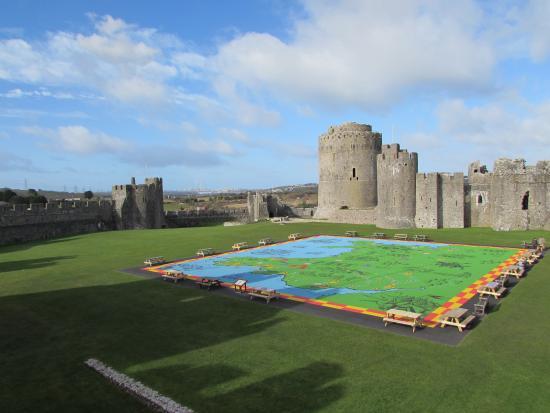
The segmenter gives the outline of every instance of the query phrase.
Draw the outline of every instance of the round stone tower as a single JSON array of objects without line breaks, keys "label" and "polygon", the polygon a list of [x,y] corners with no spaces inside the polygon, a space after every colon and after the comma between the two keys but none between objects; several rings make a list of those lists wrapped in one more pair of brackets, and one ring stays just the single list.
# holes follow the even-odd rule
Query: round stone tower
[{"label": "round stone tower", "polygon": [[380,133],[373,132],[370,125],[351,123],[352,122],[336,126],[331,126],[326,133],[319,137],[319,164],[318,217],[328,217],[331,211],[342,209],[362,209],[375,207],[377,203],[377,177],[376,158],[381,150],[382,139]]},{"label": "round stone tower", "polygon": [[415,226],[416,201],[416,174],[418,170],[418,158],[417,153],[409,153],[405,150],[401,150],[399,144],[393,144],[391,145],[383,145],[382,150],[377,159],[378,191],[378,201],[376,225],[383,228],[407,228]]}]

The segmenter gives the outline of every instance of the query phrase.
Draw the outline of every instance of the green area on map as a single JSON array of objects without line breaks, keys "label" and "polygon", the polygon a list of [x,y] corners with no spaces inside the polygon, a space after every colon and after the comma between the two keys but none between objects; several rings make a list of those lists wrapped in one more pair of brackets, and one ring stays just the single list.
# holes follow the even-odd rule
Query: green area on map
[{"label": "green area on map", "polygon": [[344,288],[357,290],[357,293],[337,294],[324,296],[318,299],[369,309],[383,310],[394,308],[417,312],[426,315],[444,303],[514,254],[516,250],[496,248],[455,245],[447,245],[435,247],[400,244],[385,244],[358,241],[354,243],[350,251],[333,256],[318,258],[289,258],[233,257],[217,264],[227,266],[253,266],[259,268],[257,274],[284,274],[284,280],[289,286],[312,290],[332,288]]}]

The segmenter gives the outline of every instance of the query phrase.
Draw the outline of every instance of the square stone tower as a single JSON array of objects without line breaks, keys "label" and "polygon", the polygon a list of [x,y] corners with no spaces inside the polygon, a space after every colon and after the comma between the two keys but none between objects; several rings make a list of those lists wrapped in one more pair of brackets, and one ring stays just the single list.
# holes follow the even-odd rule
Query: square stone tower
[{"label": "square stone tower", "polygon": [[163,190],[163,185],[162,178],[154,178],[146,178],[144,184],[136,184],[135,178],[132,178],[131,184],[119,185],[114,185],[112,189],[113,208],[115,217],[116,229],[152,229],[164,227]]}]

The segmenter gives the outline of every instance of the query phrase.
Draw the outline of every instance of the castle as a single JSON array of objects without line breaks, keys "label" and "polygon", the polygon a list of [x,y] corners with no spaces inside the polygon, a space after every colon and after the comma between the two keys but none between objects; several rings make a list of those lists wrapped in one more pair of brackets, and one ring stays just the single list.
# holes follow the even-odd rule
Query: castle
[{"label": "castle", "polygon": [[133,177],[130,185],[114,185],[112,189],[112,201],[107,200],[95,201],[57,201],[44,204],[18,205],[0,205],[0,245],[46,239],[106,230],[125,229],[160,228],[165,226],[163,203],[163,187],[161,178],[146,178],[145,184],[137,185]]},{"label": "castle", "polygon": [[382,145],[382,134],[373,131],[370,125],[345,123],[338,126],[332,126],[319,139],[319,180],[318,207],[315,214],[316,218],[337,222],[373,224],[383,228],[462,228],[471,226],[490,227],[496,230],[550,229],[550,161],[540,161],[534,166],[527,166],[524,160],[497,159],[492,173],[478,161],[470,164],[467,178],[462,172],[448,173],[418,173],[418,154],[401,148],[399,144]]},{"label": "castle", "polygon": [[112,188],[112,195],[114,218],[116,229],[130,229],[161,228],[165,225],[164,218],[163,195],[163,185],[162,178],[146,178],[144,184],[137,185],[135,179],[131,178],[131,184],[121,185],[114,185]]}]

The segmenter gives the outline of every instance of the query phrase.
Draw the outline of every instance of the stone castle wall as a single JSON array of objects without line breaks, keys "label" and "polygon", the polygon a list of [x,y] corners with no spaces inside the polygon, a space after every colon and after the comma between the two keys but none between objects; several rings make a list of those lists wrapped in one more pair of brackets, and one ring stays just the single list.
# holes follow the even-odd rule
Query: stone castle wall
[{"label": "stone castle wall", "polygon": [[327,133],[321,136],[319,140],[319,198],[317,216],[322,217],[323,213],[337,208],[359,209],[377,206],[377,183],[376,156],[380,153],[382,139],[380,134],[372,131],[372,126],[352,123],[346,123],[336,127],[330,127]]},{"label": "stone castle wall", "polygon": [[418,169],[418,159],[416,153],[410,153],[405,150],[401,150],[399,144],[383,145],[381,154],[378,155],[377,160],[378,188],[377,186],[378,200],[378,204],[376,218],[376,224],[381,227],[388,228],[401,228],[414,227],[415,223],[416,205],[416,176]]},{"label": "stone castle wall", "polygon": [[524,160],[499,159],[495,163],[491,184],[492,224],[493,228],[499,230],[550,229],[550,220],[548,214],[550,203],[550,161],[538,162],[536,166],[526,166]]},{"label": "stone castle wall", "polygon": [[415,225],[419,228],[438,228],[440,224],[441,220],[439,204],[439,198],[440,194],[439,185],[439,173],[418,173],[416,176],[416,204]]},{"label": "stone castle wall", "polygon": [[0,245],[10,244],[61,237],[105,230],[114,229],[115,225],[111,201],[81,201],[65,202],[53,202],[46,204],[17,205],[0,207]]},{"label": "stone castle wall", "polygon": [[112,189],[112,197],[114,206],[116,225],[118,229],[147,229],[161,228],[165,225],[164,218],[163,195],[163,187],[162,178],[146,178],[145,183],[138,185],[135,182],[135,178],[132,178],[132,183],[123,185],[114,185]]},{"label": "stone castle wall", "polygon": [[[319,205],[315,217],[332,221],[369,224],[390,228],[439,228],[490,227],[500,230],[550,229],[550,161],[541,161],[535,166],[526,166],[524,160],[500,159],[496,161],[493,174],[477,161],[470,164],[467,178],[461,173],[441,173],[417,174],[418,164],[417,154],[401,150],[399,144],[381,145],[381,134],[373,133],[371,126],[352,123],[346,123],[339,126],[331,126],[326,134],[319,137]],[[355,210],[367,212],[351,212]],[[373,207],[376,213],[372,214]]]}]

